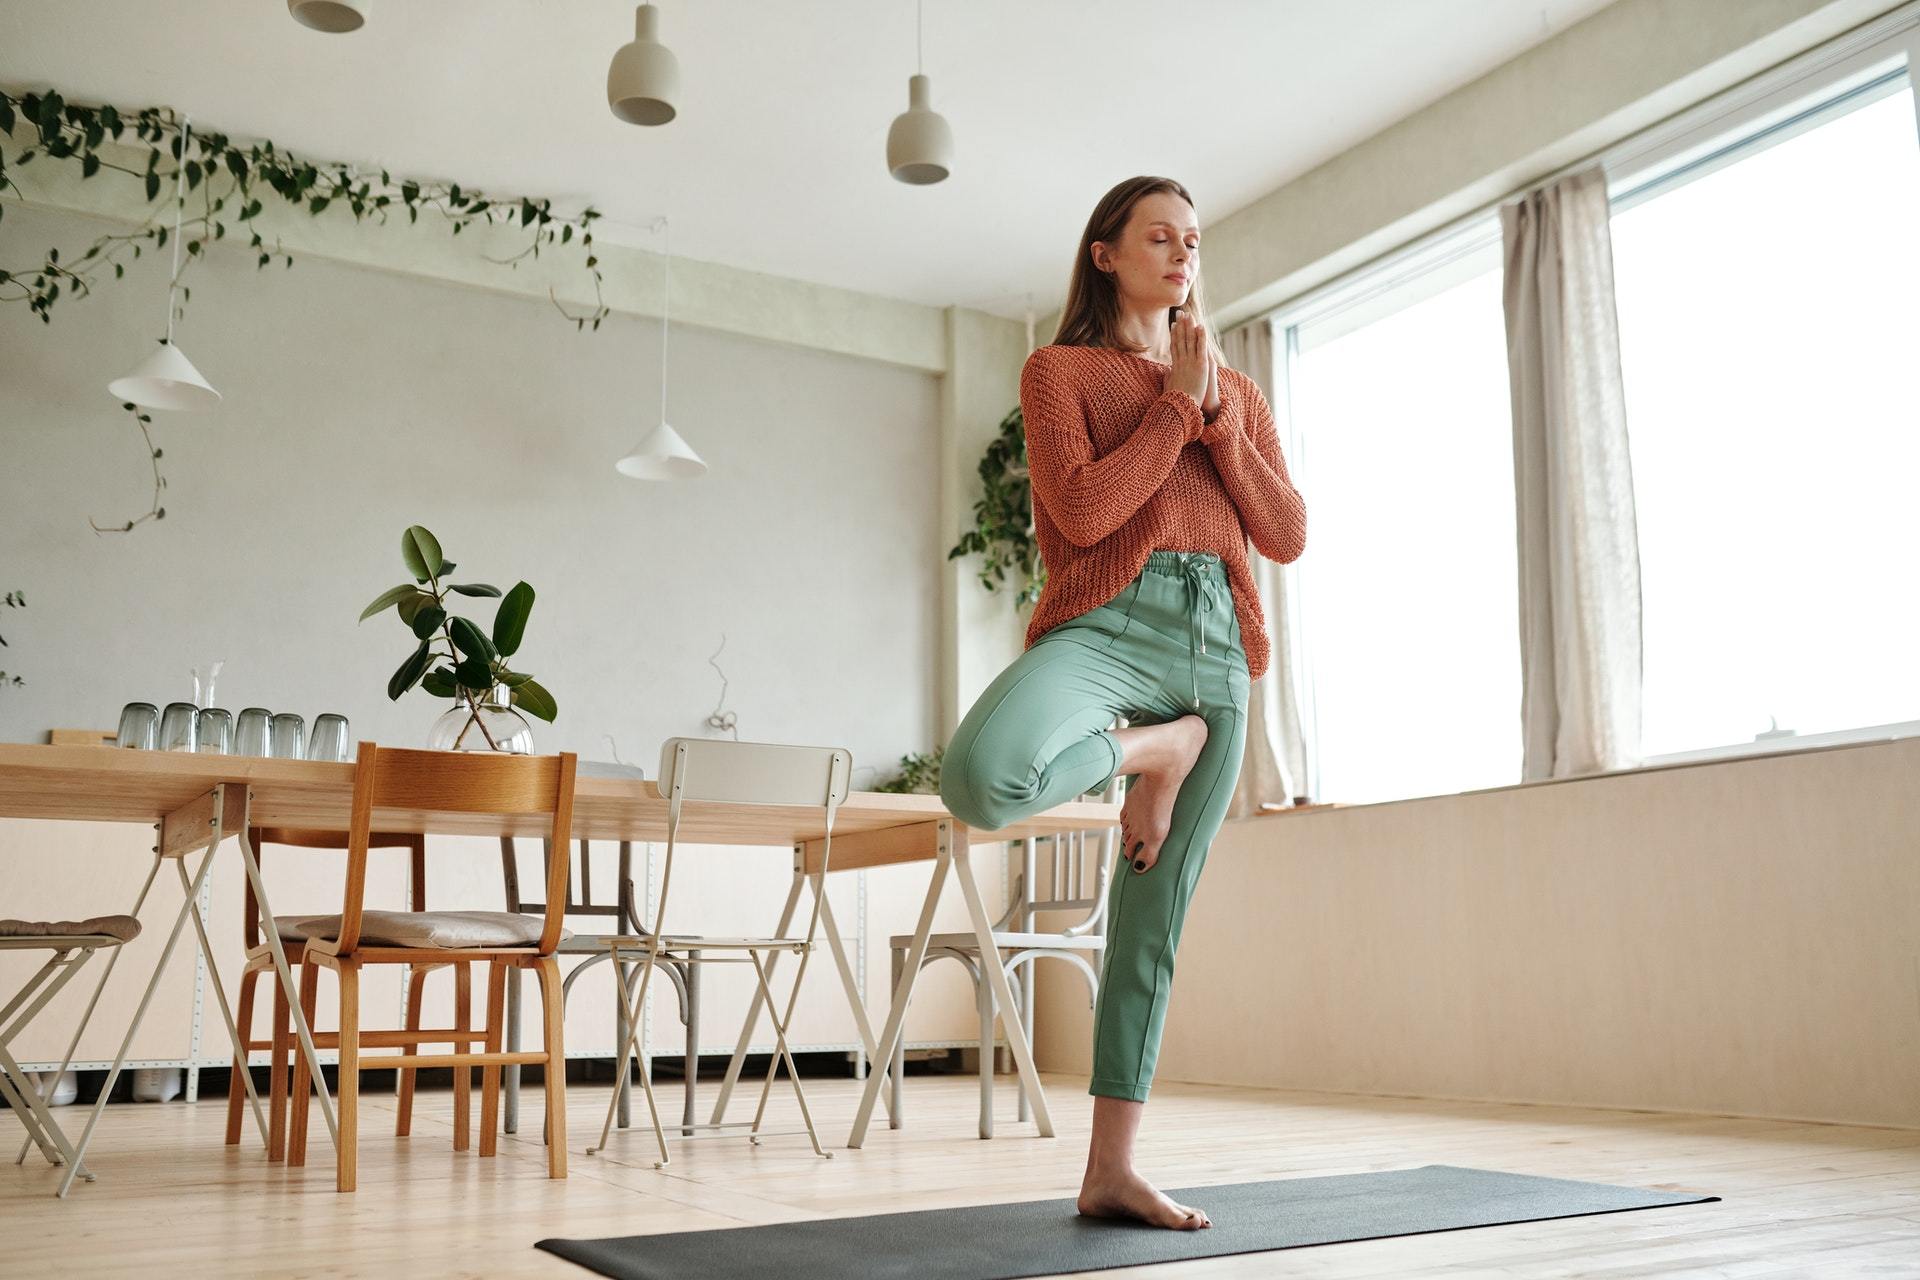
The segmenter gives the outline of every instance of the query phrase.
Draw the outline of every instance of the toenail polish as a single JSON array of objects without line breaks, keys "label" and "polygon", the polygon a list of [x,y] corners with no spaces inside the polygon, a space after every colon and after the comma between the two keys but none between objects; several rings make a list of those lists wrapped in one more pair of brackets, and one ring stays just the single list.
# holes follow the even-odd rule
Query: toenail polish
[{"label": "toenail polish", "polygon": [[1133,864],[1134,869],[1138,872],[1142,872],[1147,868],[1144,859],[1136,859]]}]

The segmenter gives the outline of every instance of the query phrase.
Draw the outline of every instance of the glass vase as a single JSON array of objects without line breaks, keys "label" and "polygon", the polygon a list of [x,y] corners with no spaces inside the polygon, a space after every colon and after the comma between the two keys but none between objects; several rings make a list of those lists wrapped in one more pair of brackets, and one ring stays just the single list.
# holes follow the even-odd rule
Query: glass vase
[{"label": "glass vase", "polygon": [[533,736],[530,724],[510,703],[508,691],[501,685],[482,694],[463,689],[456,695],[454,706],[439,717],[430,728],[427,744],[429,749],[468,752],[497,752],[511,754],[532,754]]}]

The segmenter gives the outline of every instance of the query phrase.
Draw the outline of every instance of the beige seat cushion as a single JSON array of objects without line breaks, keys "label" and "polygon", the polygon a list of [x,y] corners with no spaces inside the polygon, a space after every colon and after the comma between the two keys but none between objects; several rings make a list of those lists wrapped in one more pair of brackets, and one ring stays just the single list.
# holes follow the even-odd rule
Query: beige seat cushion
[{"label": "beige seat cushion", "polygon": [[[432,911],[422,912],[369,910],[362,912],[361,945],[447,949],[528,946],[537,943],[543,928],[542,917],[508,912],[476,911]],[[285,935],[314,939],[332,939],[338,935],[340,915],[312,917],[276,917]],[[562,938],[572,936],[563,929]]]},{"label": "beige seat cushion", "polygon": [[0,937],[25,938],[47,938],[85,936],[111,936],[124,943],[132,940],[141,932],[141,922],[131,915],[107,915],[76,921],[29,921],[17,919],[0,919]]}]

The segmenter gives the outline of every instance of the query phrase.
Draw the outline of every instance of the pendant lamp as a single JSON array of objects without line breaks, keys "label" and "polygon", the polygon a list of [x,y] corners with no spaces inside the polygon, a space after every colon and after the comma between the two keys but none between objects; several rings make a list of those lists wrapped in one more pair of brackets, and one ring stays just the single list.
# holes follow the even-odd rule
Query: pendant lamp
[{"label": "pendant lamp", "polygon": [[288,8],[292,17],[303,25],[325,33],[345,33],[354,31],[364,25],[371,0],[288,0]]},{"label": "pendant lamp", "polygon": [[[938,183],[948,177],[951,169],[953,146],[952,132],[947,122],[930,107],[930,79],[920,71],[909,79],[909,109],[893,120],[887,139],[887,162],[890,173],[897,180],[914,185]],[[917,4],[917,46],[917,69],[923,67],[923,7]]]},{"label": "pendant lamp", "polygon": [[185,166],[190,138],[190,119],[183,118],[180,160],[176,184],[176,217],[173,232],[173,262],[167,304],[167,335],[161,346],[125,375],[109,383],[107,389],[120,402],[161,410],[194,410],[210,408],[220,403],[221,397],[174,342],[174,301],[180,270],[181,223],[185,185]]},{"label": "pendant lamp", "polygon": [[629,123],[651,126],[666,124],[675,118],[680,94],[680,79],[676,56],[657,39],[658,8],[649,2],[636,7],[636,38],[618,50],[609,65],[607,88],[608,105],[615,116]]},{"label": "pendant lamp", "polygon": [[662,318],[660,374],[661,390],[659,422],[630,453],[614,464],[618,472],[630,478],[652,480],[688,479],[703,475],[708,466],[666,420],[668,330],[670,321],[671,280],[670,232],[664,215],[655,225],[667,230],[665,259],[666,283]]}]

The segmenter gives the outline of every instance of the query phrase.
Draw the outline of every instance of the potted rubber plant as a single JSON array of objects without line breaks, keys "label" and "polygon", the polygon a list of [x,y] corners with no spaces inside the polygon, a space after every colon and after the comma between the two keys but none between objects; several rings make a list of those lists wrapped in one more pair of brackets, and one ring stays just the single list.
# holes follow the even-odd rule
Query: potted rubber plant
[{"label": "potted rubber plant", "polygon": [[[554,697],[528,674],[511,669],[509,661],[519,650],[535,596],[533,588],[523,580],[504,593],[490,584],[452,582],[455,563],[446,559],[436,537],[418,524],[407,529],[401,540],[401,556],[414,581],[390,589],[367,605],[360,622],[391,608],[413,637],[416,646],[389,679],[388,697],[395,701],[417,685],[434,697],[451,700],[455,705],[439,717],[428,734],[428,747],[442,750],[532,753],[532,731],[525,714],[552,723],[558,714]],[[456,597],[499,599],[490,629],[451,611]]]}]

